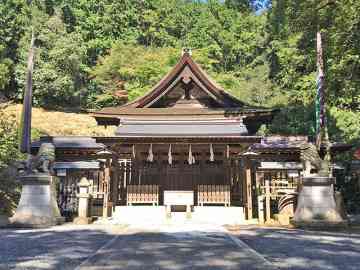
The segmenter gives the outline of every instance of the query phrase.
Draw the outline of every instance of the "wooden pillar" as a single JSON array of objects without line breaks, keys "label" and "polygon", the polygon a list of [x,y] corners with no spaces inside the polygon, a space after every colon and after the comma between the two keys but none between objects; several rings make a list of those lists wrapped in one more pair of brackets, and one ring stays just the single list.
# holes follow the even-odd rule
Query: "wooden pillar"
[{"label": "wooden pillar", "polygon": [[264,223],[264,197],[265,196],[261,195],[261,185],[263,185],[264,181],[264,172],[258,171],[256,173],[256,190],[258,206],[258,215],[259,223],[262,224]]},{"label": "wooden pillar", "polygon": [[266,222],[269,222],[271,218],[271,214],[270,209],[271,209],[270,204],[270,181],[267,177],[265,180],[265,199],[266,215]]},{"label": "wooden pillar", "polygon": [[250,163],[249,161],[245,162],[247,163],[245,171],[245,180],[246,198],[246,205],[247,219],[249,219],[249,220],[253,218],[252,203],[252,193],[251,174],[251,170]]},{"label": "wooden pillar", "polygon": [[112,206],[113,208],[116,207],[118,201],[119,195],[119,174],[120,168],[118,160],[116,156],[113,156],[111,165],[112,167],[112,174],[113,172],[111,179],[112,179],[111,183],[112,187],[112,192],[111,196]]},{"label": "wooden pillar", "polygon": [[245,158],[243,160],[244,167],[243,165],[243,172],[242,174],[244,178],[243,183],[243,195],[246,215],[247,219],[252,219],[253,217],[252,204],[252,194],[251,175],[251,162],[249,159]]},{"label": "wooden pillar", "polygon": [[103,209],[103,217],[105,218],[109,217],[109,206],[110,206],[109,202],[110,184],[110,163],[111,165],[110,159],[106,159],[104,171],[104,190]]}]

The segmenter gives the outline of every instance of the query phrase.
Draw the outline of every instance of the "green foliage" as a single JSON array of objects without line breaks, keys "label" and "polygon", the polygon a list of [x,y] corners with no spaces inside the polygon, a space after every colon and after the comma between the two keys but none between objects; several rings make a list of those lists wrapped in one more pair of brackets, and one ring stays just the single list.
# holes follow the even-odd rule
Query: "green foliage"
[{"label": "green foliage", "polygon": [[[355,0],[343,0],[341,4],[324,6],[321,10],[316,9],[325,2],[312,0],[306,1],[276,0],[271,1],[243,0],[211,0],[207,1],[169,0],[120,1],[106,0],[49,0],[45,1],[7,0],[0,3],[0,91],[10,99],[21,100],[24,87],[26,66],[31,29],[35,29],[37,38],[34,79],[34,104],[48,107],[65,107],[97,108],[125,103],[124,90],[132,101],[150,89],[176,62],[183,47],[193,48],[193,57],[217,82],[237,97],[251,104],[284,108],[265,132],[273,133],[314,135],[314,108],[316,65],[315,36],[318,26],[323,32],[326,76],[327,103],[330,135],[337,140],[356,141],[360,132],[356,119],[360,106],[360,2]],[[268,7],[261,15],[253,11]]]},{"label": "green foliage", "polygon": [[342,109],[333,106],[330,110],[330,114],[332,121],[333,126],[330,127],[339,131],[336,133],[339,137],[336,140],[343,141],[347,141],[354,142],[360,138],[360,112]]},{"label": "green foliage", "polygon": [[115,95],[116,91],[126,90],[130,101],[144,94],[153,85],[175,64],[178,54],[178,49],[158,48],[147,48],[139,46],[129,45],[119,43],[114,45],[107,57],[100,58],[98,66],[94,70],[92,75],[96,78],[94,79],[103,90],[103,94],[97,97],[96,104],[104,105],[104,100],[108,100],[111,104],[113,101],[111,97]]},{"label": "green foliage", "polygon": [[5,166],[10,164],[14,160],[20,156],[18,149],[18,136],[17,127],[14,115],[6,114],[3,109],[0,109],[0,169],[4,168]]},{"label": "green foliage", "polygon": [[293,109],[286,108],[281,116],[284,116],[287,121],[275,121],[271,129],[274,133],[280,130],[287,134],[293,134],[302,130],[306,134],[313,134],[314,117],[313,110],[313,103],[316,92],[315,80],[316,74],[316,30],[320,28],[323,36],[326,82],[326,99],[328,111],[329,133],[334,140],[354,141],[359,139],[360,129],[356,117],[360,108],[360,45],[360,2],[355,0],[346,0],[334,5],[325,5],[319,11],[318,8],[327,2],[308,1],[273,0],[271,9],[268,16],[269,47],[267,51],[270,67],[270,77],[272,81],[287,98],[285,105]]},{"label": "green foliage", "polygon": [[14,72],[14,66],[19,60],[19,52],[18,48],[20,39],[24,35],[29,19],[28,19],[30,12],[25,0],[7,0],[1,2],[0,7],[0,92],[2,92],[9,97],[13,97],[14,92],[14,88],[17,88],[16,79]]}]

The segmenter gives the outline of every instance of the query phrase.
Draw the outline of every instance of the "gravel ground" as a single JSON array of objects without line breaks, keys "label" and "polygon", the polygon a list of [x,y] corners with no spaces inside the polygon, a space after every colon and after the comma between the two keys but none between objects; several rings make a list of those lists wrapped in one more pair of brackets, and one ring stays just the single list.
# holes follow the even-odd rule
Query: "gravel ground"
[{"label": "gravel ground", "polygon": [[275,268],[261,256],[237,239],[234,240],[220,228],[211,226],[193,225],[188,225],[174,226],[170,225],[149,229],[134,230],[131,234],[119,236],[116,240],[100,250],[75,270],[112,270],[116,269],[129,270],[185,270],[189,269],[198,270],[274,270]]},{"label": "gravel ground", "polygon": [[220,270],[224,269],[249,270],[261,269],[266,270],[274,269],[270,263],[242,242],[229,236],[223,229],[219,227],[189,224],[179,224],[150,227],[146,226],[116,229],[116,226],[76,226],[72,225],[58,226],[50,229],[32,230],[16,230],[10,229],[0,230],[0,269],[53,269],[102,270],[116,269],[129,270],[173,269]]},{"label": "gravel ground", "polygon": [[360,233],[342,233],[330,232],[308,231],[292,229],[266,228],[252,227],[245,227],[236,232],[236,236],[258,252],[280,269],[303,270],[360,270]]},{"label": "gravel ground", "polygon": [[360,236],[358,232],[351,233],[315,232],[291,229],[249,227],[242,227],[238,230],[231,232],[231,237],[218,227],[192,224],[180,224],[155,227],[148,226],[127,228],[117,226],[91,225],[84,226],[66,225],[54,227],[50,229],[24,230],[6,229],[0,230],[0,269],[74,269],[78,270],[141,269],[195,269],[199,270],[218,269],[242,269],[246,270],[265,269],[318,270],[360,270]]},{"label": "gravel ground", "polygon": [[121,229],[113,227],[87,226],[64,225],[46,229],[4,229],[0,230],[0,269],[57,269],[62,270],[73,269],[102,246],[117,235]]}]

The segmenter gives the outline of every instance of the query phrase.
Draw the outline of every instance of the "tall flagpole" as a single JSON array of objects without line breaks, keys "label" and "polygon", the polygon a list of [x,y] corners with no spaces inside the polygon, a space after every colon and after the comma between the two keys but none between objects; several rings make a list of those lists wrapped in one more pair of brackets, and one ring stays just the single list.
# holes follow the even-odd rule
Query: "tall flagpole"
[{"label": "tall flagpole", "polygon": [[31,154],[31,130],[32,108],[32,102],[33,70],[34,66],[35,42],[34,30],[32,30],[32,33],[28,58],[27,69],[26,79],[26,83],[23,101],[23,105],[21,117],[20,128],[20,140],[19,149],[22,153],[26,153]]},{"label": "tall flagpole", "polygon": [[330,144],[327,126],[326,112],[325,91],[325,84],[324,61],[323,56],[322,35],[319,29],[316,34],[317,52],[317,79],[316,83],[317,87],[316,104],[316,129],[317,133],[316,140],[316,144],[319,151],[321,146],[325,146],[325,151],[324,162],[325,160],[329,166],[331,160],[330,151]]}]

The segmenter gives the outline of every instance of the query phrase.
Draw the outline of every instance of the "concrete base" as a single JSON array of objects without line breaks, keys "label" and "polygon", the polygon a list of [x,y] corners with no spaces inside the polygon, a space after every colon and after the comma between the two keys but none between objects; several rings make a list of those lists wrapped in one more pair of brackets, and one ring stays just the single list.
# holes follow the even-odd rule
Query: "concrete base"
[{"label": "concrete base", "polygon": [[220,225],[239,225],[246,224],[245,211],[243,207],[232,206],[228,207],[218,206],[194,206],[193,221],[201,223],[206,223]]},{"label": "concrete base", "polygon": [[279,222],[280,225],[285,226],[289,225],[290,223],[290,216],[286,214],[275,214],[274,217],[275,220]]},{"label": "concrete base", "polygon": [[298,198],[298,203],[292,223],[297,226],[306,227],[331,226],[343,226],[347,224],[343,219],[337,209],[335,201],[333,185],[335,181],[335,178],[315,176],[303,177],[303,185]]},{"label": "concrete base", "polygon": [[9,218],[7,216],[1,215],[0,216],[0,228],[3,227],[7,227],[10,223]]},{"label": "concrete base", "polygon": [[44,173],[35,173],[20,177],[23,183],[20,201],[14,215],[10,220],[10,226],[19,227],[46,227],[56,225],[63,223],[65,219],[61,217],[54,193],[51,187],[51,176]]},{"label": "concrete base", "polygon": [[112,214],[112,222],[116,224],[127,224],[125,225],[134,224],[142,224],[146,223],[150,225],[153,225],[166,223],[167,218],[166,217],[166,211],[165,206],[143,206],[139,205],[137,206],[115,206],[115,210]]},{"label": "concrete base", "polygon": [[185,212],[175,212],[167,213],[165,206],[142,206],[116,206],[111,222],[114,224],[124,224],[129,225],[144,224],[155,225],[175,223],[195,223],[204,224],[227,225],[236,225],[247,224],[245,218],[244,208],[242,207],[205,206],[195,206],[190,215]]},{"label": "concrete base", "polygon": [[76,217],[73,221],[74,224],[79,225],[84,225],[91,224],[92,222],[92,218],[90,217]]}]

